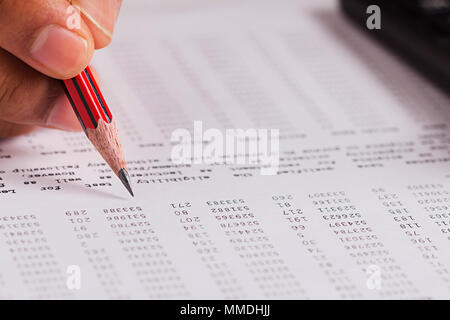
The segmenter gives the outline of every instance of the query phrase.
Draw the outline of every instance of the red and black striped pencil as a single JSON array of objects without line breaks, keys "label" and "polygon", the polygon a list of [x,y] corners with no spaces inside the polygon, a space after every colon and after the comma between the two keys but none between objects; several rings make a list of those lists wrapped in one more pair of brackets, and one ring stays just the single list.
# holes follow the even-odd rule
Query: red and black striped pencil
[{"label": "red and black striped pencil", "polygon": [[88,138],[96,148],[132,196],[134,196],[133,192],[131,188],[130,180],[118,136],[116,124],[90,69],[89,65],[85,70],[74,78],[62,81],[63,87],[76,115],[82,126],[84,131]]}]

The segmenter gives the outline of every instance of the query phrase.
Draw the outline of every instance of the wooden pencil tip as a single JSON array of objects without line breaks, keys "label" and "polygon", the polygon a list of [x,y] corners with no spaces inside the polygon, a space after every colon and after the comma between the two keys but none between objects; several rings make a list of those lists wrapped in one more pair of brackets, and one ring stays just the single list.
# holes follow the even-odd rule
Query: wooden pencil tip
[{"label": "wooden pencil tip", "polygon": [[134,194],[131,187],[130,180],[128,173],[126,169],[123,168],[118,171],[118,176],[121,181],[133,198],[134,196]]}]

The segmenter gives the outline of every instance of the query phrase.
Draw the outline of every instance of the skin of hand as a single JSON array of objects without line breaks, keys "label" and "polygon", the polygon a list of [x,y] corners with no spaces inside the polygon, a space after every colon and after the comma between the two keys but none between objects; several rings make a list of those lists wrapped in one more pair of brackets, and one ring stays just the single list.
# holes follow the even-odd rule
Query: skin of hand
[{"label": "skin of hand", "polygon": [[80,131],[81,127],[66,97],[58,79],[69,79],[80,73],[89,63],[95,50],[109,45],[122,0],[0,0],[0,138],[12,136],[28,132],[37,126],[59,129],[69,131]]}]

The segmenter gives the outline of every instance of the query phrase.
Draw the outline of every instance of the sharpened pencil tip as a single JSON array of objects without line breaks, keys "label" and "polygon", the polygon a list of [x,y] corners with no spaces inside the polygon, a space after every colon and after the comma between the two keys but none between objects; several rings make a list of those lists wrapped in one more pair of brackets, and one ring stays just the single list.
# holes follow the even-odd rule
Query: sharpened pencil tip
[{"label": "sharpened pencil tip", "polygon": [[122,168],[118,173],[118,176],[121,181],[130,194],[134,197],[134,194],[131,187],[130,180],[128,173],[126,169]]}]

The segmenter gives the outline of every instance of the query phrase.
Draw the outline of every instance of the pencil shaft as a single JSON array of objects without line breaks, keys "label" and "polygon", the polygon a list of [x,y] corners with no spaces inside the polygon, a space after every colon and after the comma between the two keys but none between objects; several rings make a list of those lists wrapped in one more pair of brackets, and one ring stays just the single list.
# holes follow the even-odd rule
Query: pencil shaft
[{"label": "pencil shaft", "polygon": [[102,120],[108,123],[112,122],[113,117],[89,67],[87,67],[84,71],[72,79],[64,80],[63,82],[66,93],[78,118],[84,129],[90,128],[93,129],[97,128],[98,122]]},{"label": "pencil shaft", "polygon": [[125,160],[122,151],[115,122],[103,96],[91,72],[89,66],[85,70],[74,78],[62,81],[67,96],[88,138],[121,181],[132,196],[133,194],[131,188]]}]

